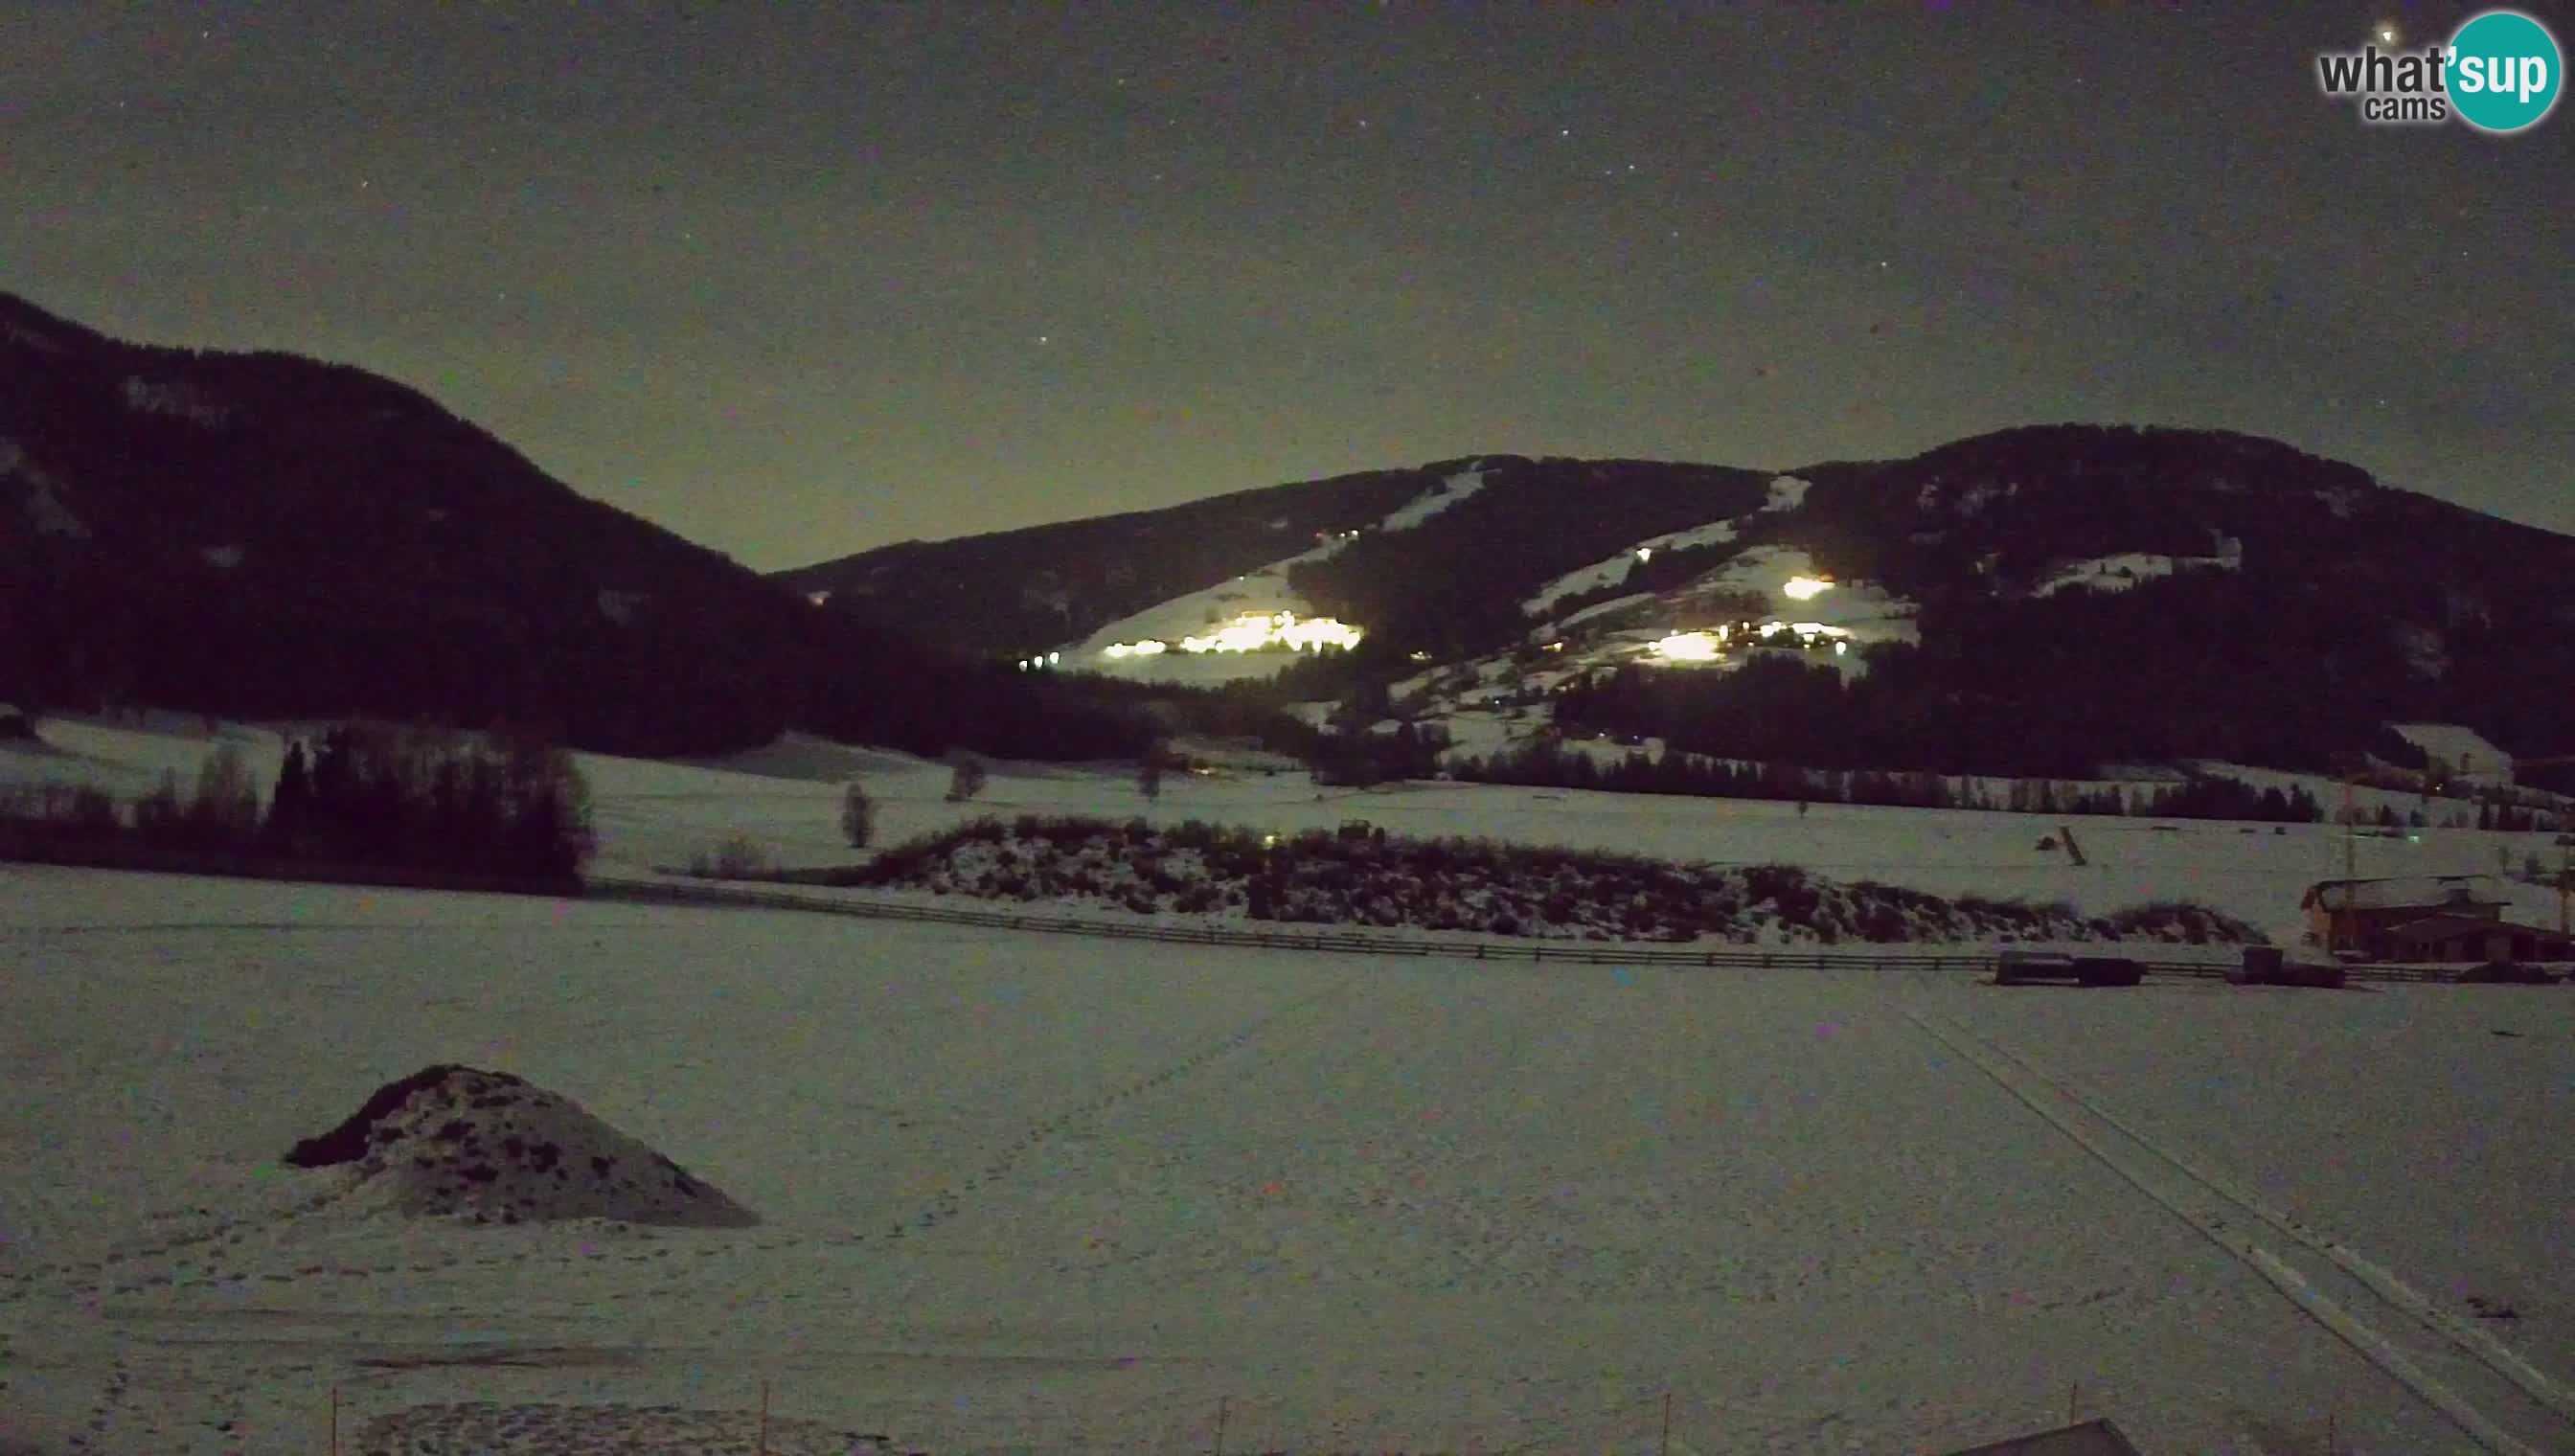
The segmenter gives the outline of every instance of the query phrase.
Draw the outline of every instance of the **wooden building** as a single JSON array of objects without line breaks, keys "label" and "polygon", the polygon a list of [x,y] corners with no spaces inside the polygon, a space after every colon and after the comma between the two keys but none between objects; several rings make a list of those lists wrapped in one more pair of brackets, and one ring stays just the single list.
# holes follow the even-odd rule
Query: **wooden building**
[{"label": "wooden building", "polygon": [[2575,940],[2558,931],[2504,920],[2504,911],[2511,901],[2498,880],[2488,874],[2323,880],[2310,885],[2301,898],[2311,936],[2325,948],[2377,960],[2416,963],[2472,963],[2575,958]]}]

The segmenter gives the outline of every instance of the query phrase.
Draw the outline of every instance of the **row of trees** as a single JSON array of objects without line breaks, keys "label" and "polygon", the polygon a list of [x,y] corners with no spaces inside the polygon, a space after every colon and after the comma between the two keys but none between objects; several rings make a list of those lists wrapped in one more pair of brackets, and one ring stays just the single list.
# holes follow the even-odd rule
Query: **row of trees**
[{"label": "row of trees", "polygon": [[1135,754],[1152,736],[1143,704],[1122,685],[1098,685],[954,657],[749,581],[651,598],[612,621],[577,593],[525,601],[450,601],[448,582],[383,581],[381,597],[313,573],[216,568],[190,558],[159,574],[57,550],[19,560],[0,542],[0,618],[25,627],[0,640],[0,700],[31,712],[96,712],[140,703],[249,721],[353,717],[434,723],[472,731],[499,723],[534,725],[550,738],[592,750],[650,756],[714,754],[770,741],[791,728],[933,755],[961,746],[1001,757],[1077,759]]},{"label": "row of trees", "polygon": [[566,752],[535,737],[468,738],[424,728],[355,721],[330,728],[316,743],[291,741],[266,804],[238,747],[223,743],[205,758],[188,790],[173,770],[128,807],[94,786],[51,787],[22,794],[7,815],[23,825],[59,836],[98,839],[128,837],[153,847],[325,863],[431,869],[531,883],[559,883],[575,877],[594,846],[588,787]]},{"label": "row of trees", "polygon": [[[854,779],[845,784],[839,825],[846,842],[853,848],[867,848],[875,838],[877,807],[861,782]],[[989,781],[989,770],[981,757],[961,749],[950,754],[951,779],[946,798],[952,802],[963,802],[979,796]],[[1157,740],[1140,759],[1134,782],[1139,793],[1150,800],[1159,800],[1166,768],[1180,766],[1183,760],[1165,743]]]},{"label": "row of trees", "polygon": [[506,736],[495,740],[371,723],[334,726],[310,752],[301,739],[289,745],[263,829],[268,841],[291,855],[498,873],[512,878],[559,879],[574,875],[594,847],[588,786],[567,752],[536,737]]},{"label": "row of trees", "polygon": [[2104,785],[2016,779],[1998,796],[1982,782],[1926,772],[1853,771],[1807,768],[1773,760],[1756,763],[1713,759],[1671,750],[1656,758],[1639,749],[1606,764],[1551,737],[1538,737],[1504,753],[1451,760],[1450,775],[1470,781],[1631,792],[1931,808],[1957,808],[2071,815],[2137,815],[2316,823],[2326,816],[2320,802],[2304,789],[2255,788],[2232,778],[2200,778],[2177,784]]}]

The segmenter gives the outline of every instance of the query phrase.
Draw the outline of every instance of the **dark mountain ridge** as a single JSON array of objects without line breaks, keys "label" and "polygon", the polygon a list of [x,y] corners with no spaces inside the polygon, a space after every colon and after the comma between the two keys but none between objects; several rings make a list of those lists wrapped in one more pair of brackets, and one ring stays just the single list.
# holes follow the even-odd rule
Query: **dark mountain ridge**
[{"label": "dark mountain ridge", "polygon": [[958,541],[902,544],[768,578],[570,488],[419,392],[358,370],[277,353],[231,354],[124,344],[0,294],[0,696],[35,707],[150,703],[240,717],[379,716],[548,728],[577,745],[629,752],[707,752],[763,741],[790,726],[930,752],[955,743],[1035,757],[1131,752],[1149,732],[1137,685],[1013,670],[1013,659],[1070,645],[1139,612],[1268,568],[1316,612],[1365,627],[1361,649],[1295,690],[1527,659],[1549,625],[1592,603],[1643,602],[1666,628],[1783,605],[1710,588],[1763,550],[1801,553],[1817,573],[1887,594],[1917,631],[1868,646],[1845,666],[1765,660],[1722,673],[1639,667],[1631,644],[1595,639],[1597,670],[1551,683],[1558,721],[1745,758],[1790,753],[1827,765],[2068,774],[2105,759],[2207,756],[2314,767],[2380,741],[2387,721],[2461,722],[2520,755],[2575,752],[2575,540],[2379,485],[2358,468],[2228,432],[2066,425],[1998,431],[1896,461],[1828,462],[1785,473],[1657,461],[1469,456]]},{"label": "dark mountain ridge", "polygon": [[[1333,553],[1277,569],[1316,611],[1365,628],[1358,664],[1383,682],[1434,665],[1525,654],[1532,627],[1597,602],[1649,592],[1684,619],[1731,563],[1756,547],[1795,549],[1835,581],[1867,584],[1910,605],[1920,641],[1867,648],[1865,672],[1676,673],[1640,666],[1569,706],[1588,725],[1748,757],[1792,747],[1854,766],[2074,773],[2102,760],[2206,755],[2316,768],[2360,750],[2389,720],[2462,722],[2521,753],[2575,752],[2575,540],[2379,484],[2365,471],[2267,439],[2220,431],[2053,424],[1993,432],[1895,461],[1821,463],[1781,474],[1664,462],[1482,456],[1012,534],[1007,557],[983,539],[891,549],[803,569],[792,579],[822,591],[899,578],[1004,598],[1025,589],[1011,562],[1044,562],[1048,583],[1098,583],[988,639],[961,619],[951,640],[970,650],[1011,654],[1068,645],[1145,607],[1280,562],[1304,542],[1198,530],[1199,512],[1294,511],[1321,536],[1358,533]],[[1546,582],[1612,561],[1633,544],[1722,521],[1728,528],[1600,573],[1603,581],[1532,615],[1521,605]],[[1481,477],[1474,492],[1400,529],[1379,524],[1388,511],[1468,469]],[[910,628],[919,598],[893,591],[874,599],[875,620]]]},{"label": "dark mountain ridge", "polygon": [[1039,751],[1044,728],[1086,752],[1117,751],[1142,730],[1072,699],[1062,686],[1014,680],[814,607],[729,558],[570,489],[500,441],[409,388],[356,369],[273,352],[240,354],[124,344],[0,294],[0,602],[12,629],[0,643],[0,694],[33,706],[163,705],[250,719],[364,714],[478,727],[507,721],[611,752],[707,752],[765,742],[793,724],[929,750],[982,736],[994,751]]}]

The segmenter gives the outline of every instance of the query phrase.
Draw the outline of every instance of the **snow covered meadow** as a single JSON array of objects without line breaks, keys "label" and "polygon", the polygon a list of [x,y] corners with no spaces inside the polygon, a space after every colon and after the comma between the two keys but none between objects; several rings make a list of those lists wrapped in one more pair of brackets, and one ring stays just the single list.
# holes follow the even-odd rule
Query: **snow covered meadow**
[{"label": "snow covered meadow", "polygon": [[[806,914],[232,881],[0,865],[0,1055],[15,1072],[0,1165],[0,1451],[301,1452],[347,1450],[753,1451],[766,1382],[771,1450],[1056,1451],[1652,1451],[1669,1394],[1673,1451],[1946,1451],[2092,1414],[2112,1416],[2148,1453],[2319,1451],[2325,1426],[2360,1453],[2575,1450],[2575,1224],[2562,1131],[2575,1115],[2575,997],[2561,989],[2413,986],[2326,993],[2165,981],[2116,992],[1984,987],[1959,973],[1546,966],[1107,941]],[[587,757],[609,869],[641,873],[739,831],[795,863],[838,860],[836,779],[863,773],[893,840],[979,812],[1135,811],[1298,829],[1360,815],[1403,832],[1468,832],[2073,901],[2087,910],[2187,896],[2275,925],[2343,843],[2318,830],[2076,819],[2092,869],[2030,847],[2051,824],[2025,816],[1648,799],[1445,784],[1319,799],[1301,776],[1174,780],[1151,806],[1115,770],[1000,768],[981,802],[949,805],[938,765],[798,739],[712,766]],[[460,1226],[355,1196],[351,1170],[288,1168],[286,1149],[343,1121],[380,1085],[438,1061],[509,1071],[584,1107],[759,1215],[751,1227],[683,1228],[589,1219]],[[195,727],[52,724],[48,750],[0,756],[13,778],[75,774],[129,793],[207,749]],[[2491,835],[2359,841],[2362,869],[2492,868]],[[265,775],[276,739],[229,728]]]},{"label": "snow covered meadow", "polygon": [[[2554,1381],[2575,1375],[2575,1273],[2561,1131],[2575,1103],[2575,999],[2553,991],[2438,987],[2332,994],[2161,982],[2119,993],[2001,989],[1938,973],[1639,971],[1169,947],[816,916],[14,868],[0,872],[0,953],[9,969],[0,1052],[17,1071],[0,1196],[0,1438],[48,1452],[313,1451],[337,1415],[347,1448],[429,1452],[520,1405],[611,1408],[520,1414],[511,1450],[751,1450],[766,1380],[775,1450],[852,1450],[860,1433],[924,1451],[1209,1451],[1222,1402],[1229,1450],[1651,1451],[1670,1391],[1675,1451],[1940,1451],[2103,1413],[2153,1453],[2304,1450],[2326,1420],[2359,1452],[2472,1451],[2459,1426],[2190,1221],[2198,1193],[2128,1165],[2172,1152],[2390,1267],[2458,1317],[2509,1306],[2488,1328]],[[590,1220],[479,1227],[412,1218],[346,1196],[345,1173],[283,1167],[287,1146],[339,1123],[379,1084],[439,1060],[507,1070],[570,1097],[757,1212],[751,1228],[655,1228]],[[2259,1227],[2256,1241],[2432,1373],[2439,1396],[2544,1452],[2575,1434],[2480,1361],[2330,1284],[2329,1262]]]},{"label": "snow covered meadow", "polygon": [[[838,830],[841,783],[858,777],[877,803],[877,844],[889,845],[983,815],[1094,814],[1174,825],[1191,818],[1284,834],[1361,819],[1413,838],[1460,835],[1734,866],[1784,862],[1836,880],[1873,880],[1940,895],[2065,901],[2089,917],[2152,901],[2189,900],[2247,921],[2287,945],[2304,929],[2297,899],[2312,880],[2343,874],[2347,856],[2360,875],[2494,873],[2536,855],[2552,867],[2559,856],[2551,834],[2431,828],[2412,838],[2349,837],[2333,826],[2115,817],[2079,817],[1825,804],[1665,797],[1462,783],[1413,783],[1362,790],[1316,787],[1300,770],[1214,777],[1168,774],[1159,800],[1138,794],[1129,765],[995,764],[987,790],[967,804],[947,802],[947,765],[792,734],[776,744],[715,760],[685,763],[575,754],[592,788],[601,873],[635,875],[681,866],[730,835],[744,835],[784,865],[842,864],[853,858]],[[275,728],[225,724],[209,738],[193,719],[165,715],[143,728],[67,719],[48,720],[43,748],[0,747],[0,781],[92,781],[122,797],[147,791],[166,769],[187,780],[216,742],[232,742],[263,786],[273,779],[285,741]],[[2554,925],[2559,908],[2555,890],[2509,880],[2513,919]],[[2301,785],[2338,806],[2339,784],[2249,767],[2232,770],[2257,787]],[[2415,796],[2365,787],[2356,794],[2362,810],[2411,808]],[[2070,825],[2088,863],[2037,844]]]}]

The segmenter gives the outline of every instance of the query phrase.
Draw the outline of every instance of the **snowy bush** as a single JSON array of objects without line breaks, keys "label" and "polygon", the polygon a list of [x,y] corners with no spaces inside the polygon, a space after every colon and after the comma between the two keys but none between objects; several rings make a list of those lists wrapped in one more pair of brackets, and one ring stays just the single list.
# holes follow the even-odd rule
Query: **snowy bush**
[{"label": "snowy bush", "polygon": [[775,867],[773,859],[765,848],[747,835],[735,834],[723,839],[711,849],[703,849],[692,853],[689,872],[697,877],[716,878],[750,878],[772,873]]}]

